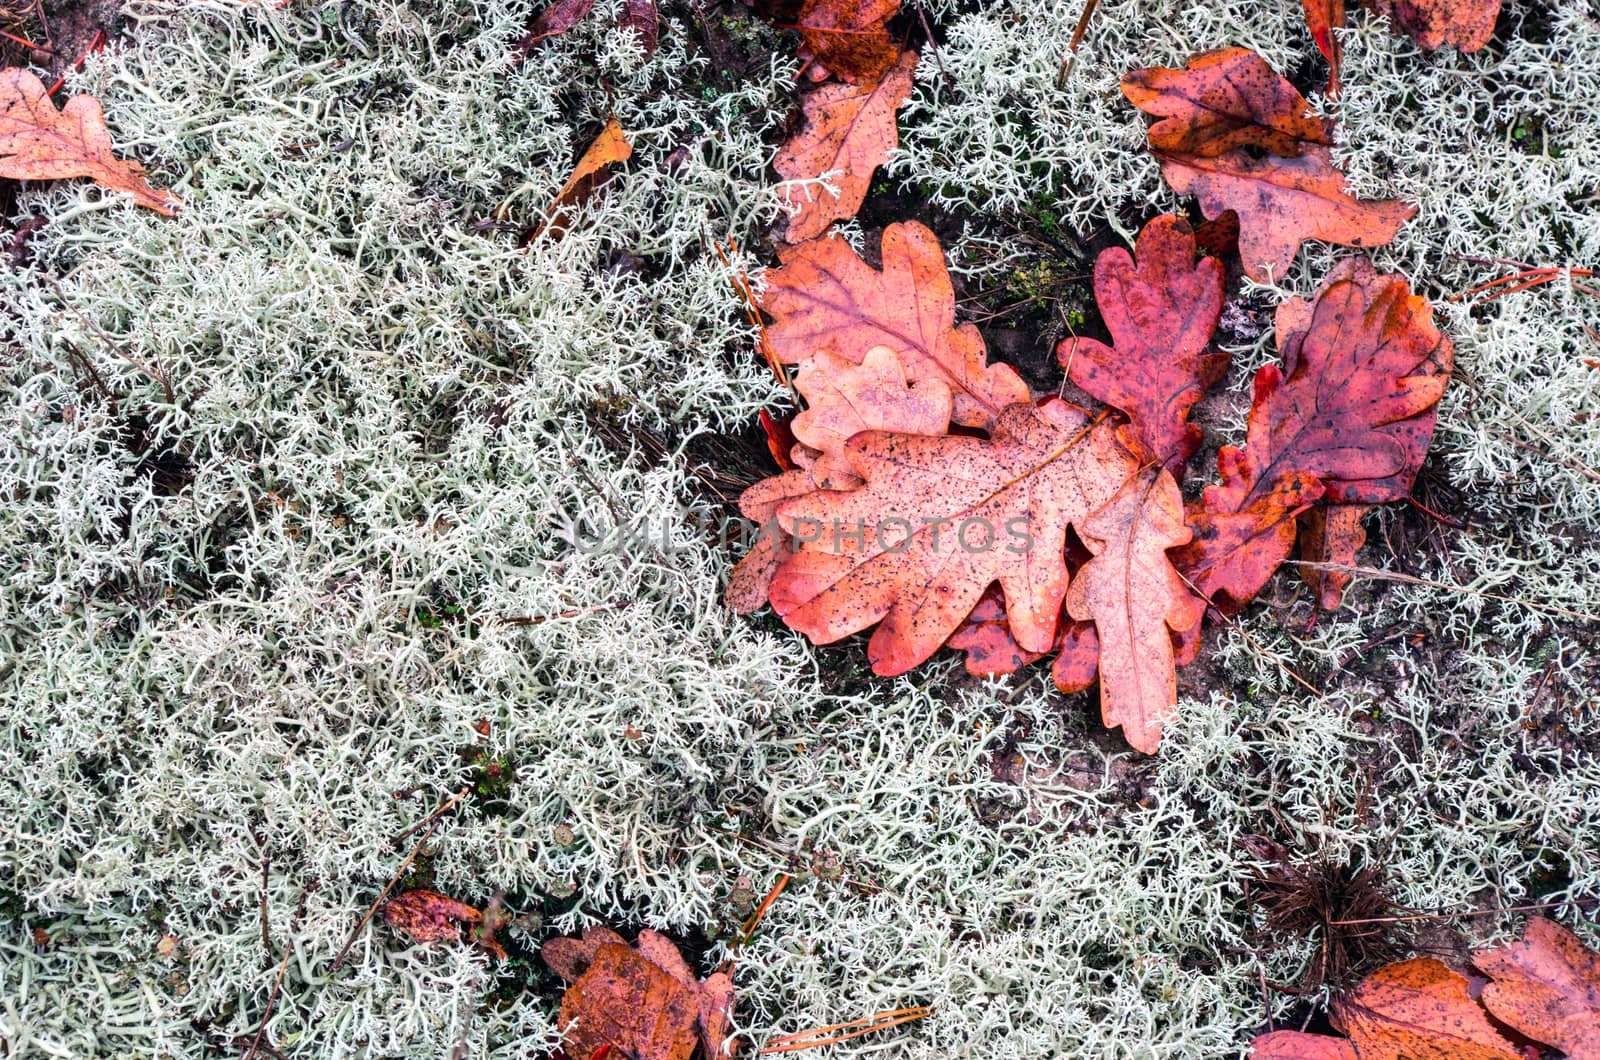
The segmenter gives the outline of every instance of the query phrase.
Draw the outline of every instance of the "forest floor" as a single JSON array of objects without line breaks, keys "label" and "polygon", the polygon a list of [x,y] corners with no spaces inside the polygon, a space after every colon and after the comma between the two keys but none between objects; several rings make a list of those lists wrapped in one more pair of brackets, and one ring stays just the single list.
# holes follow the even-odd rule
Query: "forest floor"
[{"label": "forest floor", "polygon": [[[0,1050],[7,1056],[238,1057],[259,1032],[263,1056],[526,1057],[554,1040],[560,984],[536,956],[543,941],[591,923],[665,931],[704,974],[732,958],[738,1031],[750,1042],[920,1004],[933,1015],[830,1052],[912,1058],[1235,1056],[1255,1032],[1320,1019],[1320,993],[1302,995],[1317,938],[1263,936],[1250,897],[1270,843],[1338,882],[1370,870],[1385,901],[1438,918],[1390,928],[1372,953],[1462,954],[1521,925],[1503,908],[1541,904],[1593,942],[1600,880],[1600,551],[1600,302],[1567,280],[1485,302],[1451,297],[1525,264],[1600,268],[1600,26],[1578,3],[1511,0],[1482,53],[1422,52],[1374,16],[1354,14],[1336,104],[1296,3],[1105,0],[1066,81],[1059,80],[1080,0],[934,0],[894,24],[924,55],[896,154],[845,233],[870,259],[887,223],[921,220],[945,246],[964,319],[1041,394],[1063,385],[1052,349],[1066,333],[1104,338],[1089,282],[1094,257],[1164,211],[1197,212],[1165,188],[1118,78],[1223,45],[1255,48],[1346,130],[1339,159],[1362,194],[1417,202],[1419,215],[1373,258],[1431,300],[1459,360],[1412,503],[1375,510],[1360,562],[1404,577],[1357,579],[1340,611],[1317,615],[1308,588],[1287,569],[1180,674],[1181,713],[1151,757],[1101,727],[1096,696],[1057,693],[1045,665],[979,681],[948,651],[899,679],[871,675],[861,637],[817,649],[766,612],[741,619],[720,598],[735,552],[685,509],[730,513],[743,487],[775,471],[756,412],[786,408],[710,241],[734,239],[740,269],[775,267],[781,218],[771,157],[797,124],[798,38],[737,2],[664,2],[661,48],[646,58],[610,1],[512,67],[534,0],[390,0],[285,4],[95,0],[14,11],[2,58],[101,99],[115,143],[186,203],[165,219],[75,181],[3,186],[10,266],[2,271],[0,518]],[[1186,490],[1208,482],[1217,445],[1240,441],[1253,371],[1274,357],[1271,312],[1351,251],[1313,244],[1277,286],[1231,280],[1221,333],[1234,366],[1196,413],[1208,440]],[[417,946],[362,915],[397,880],[514,912],[503,963],[467,946]],[[562,240],[524,241],[580,152],[613,114],[635,152]],[[585,551],[573,529],[643,520],[649,541]],[[784,873],[792,880],[743,948],[739,927]],[[466,788],[411,863],[414,824]]]}]

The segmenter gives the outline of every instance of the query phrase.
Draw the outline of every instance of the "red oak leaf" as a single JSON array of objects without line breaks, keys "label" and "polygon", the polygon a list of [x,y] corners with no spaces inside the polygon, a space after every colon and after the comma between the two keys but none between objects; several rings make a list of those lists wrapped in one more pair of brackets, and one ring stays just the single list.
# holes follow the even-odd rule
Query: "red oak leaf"
[{"label": "red oak leaf", "polygon": [[1425,457],[1452,362],[1452,346],[1433,324],[1431,307],[1398,276],[1377,274],[1363,257],[1340,263],[1313,300],[1294,299],[1280,307],[1275,321],[1283,367],[1269,365],[1258,371],[1244,450],[1224,446],[1217,459],[1222,483],[1208,487],[1190,514],[1195,540],[1177,552],[1178,565],[1202,593],[1227,610],[1239,607],[1255,594],[1293,549],[1295,517],[1315,502],[1366,505],[1404,499]]},{"label": "red oak leaf", "polygon": [[1134,257],[1121,248],[1106,249],[1096,260],[1094,272],[1095,299],[1116,348],[1089,339],[1069,338],[1059,345],[1056,355],[1074,383],[1091,395],[1129,415],[1134,446],[1178,476],[1201,442],[1202,432],[1186,418],[1207,387],[1226,373],[1228,355],[1208,350],[1223,302],[1223,270],[1216,258],[1195,259],[1195,236],[1184,219],[1168,214],[1149,222],[1139,236]]}]

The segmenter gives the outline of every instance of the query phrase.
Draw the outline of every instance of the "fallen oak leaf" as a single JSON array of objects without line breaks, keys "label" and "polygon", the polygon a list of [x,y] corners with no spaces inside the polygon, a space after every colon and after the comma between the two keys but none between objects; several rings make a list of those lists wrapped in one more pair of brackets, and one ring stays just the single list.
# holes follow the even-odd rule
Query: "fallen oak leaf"
[{"label": "fallen oak leaf", "polygon": [[936,437],[869,431],[854,436],[844,448],[852,469],[866,484],[850,492],[821,491],[779,504],[780,527],[795,536],[799,549],[778,568],[768,595],[782,620],[821,645],[878,624],[867,649],[874,672],[886,676],[905,672],[931,656],[962,623],[991,583],[1001,583],[1010,631],[1024,650],[1048,651],[1055,639],[1068,579],[1064,551],[1067,527],[1098,509],[1137,467],[1137,460],[1116,440],[1114,428],[1061,401],[1017,405],[1002,411],[987,439],[959,435]]},{"label": "fallen oak leaf", "polygon": [[1362,1060],[1522,1060],[1522,1053],[1491,1024],[1482,1007],[1472,998],[1468,980],[1433,958],[1416,958],[1384,966],[1361,981],[1351,996],[1333,1006],[1336,1025],[1350,1039]]},{"label": "fallen oak leaf", "polygon": [[1313,299],[1293,299],[1279,307],[1275,322],[1283,366],[1267,365],[1258,371],[1244,450],[1224,446],[1218,455],[1219,484],[1208,486],[1188,516],[1196,538],[1176,553],[1179,568],[1202,594],[1226,611],[1237,610],[1261,588],[1294,547],[1294,519],[1313,503],[1370,505],[1406,498],[1426,454],[1453,360],[1453,347],[1433,323],[1431,306],[1397,275],[1379,275],[1363,257],[1342,261]]},{"label": "fallen oak leaf", "polygon": [[[1270,368],[1274,382],[1266,401],[1276,434],[1292,418],[1301,432],[1295,439],[1296,448],[1312,457],[1328,487],[1327,502],[1376,504],[1406,499],[1428,451],[1437,418],[1437,405],[1453,371],[1453,343],[1437,329],[1430,302],[1411,291],[1403,275],[1378,273],[1366,257],[1341,260],[1312,298],[1295,297],[1280,305],[1273,320],[1283,369]],[[1274,443],[1275,460],[1301,460]]]},{"label": "fallen oak leaf", "polygon": [[707,1059],[719,1056],[730,1031],[734,994],[731,977],[719,971],[700,982],[672,942],[653,930],[643,929],[632,948],[614,931],[593,925],[579,938],[559,938],[548,941],[540,952],[548,966],[570,984],[561,1001],[560,1020],[567,1032],[562,1045],[572,1050],[571,1055],[589,1056],[610,1046],[633,1060],[688,1060],[698,1042]]},{"label": "fallen oak leaf", "polygon": [[758,420],[765,436],[769,452],[782,472],[795,470],[797,465],[790,454],[796,444],[792,428],[794,417],[793,412],[780,418],[763,409],[758,412]]},{"label": "fallen oak leaf", "polygon": [[[423,889],[413,889],[397,895],[383,905],[383,916],[387,926],[423,944],[461,939],[463,926],[474,927],[484,922],[484,914],[476,908],[434,891]],[[505,951],[489,932],[474,932],[472,940],[503,961],[507,956]]]},{"label": "fallen oak leaf", "polygon": [[548,232],[553,239],[561,239],[570,224],[570,211],[595,192],[608,166],[629,160],[632,153],[632,146],[618,121],[613,116],[606,124],[579,159],[572,173],[557,194],[547,212],[547,221],[536,227],[529,242]]},{"label": "fallen oak leaf", "polygon": [[533,47],[544,40],[566,33],[585,17],[593,8],[594,0],[555,0],[536,17],[528,32],[516,46],[522,57]]},{"label": "fallen oak leaf", "polygon": [[899,12],[900,0],[804,0],[795,28],[805,43],[802,59],[818,64],[847,82],[855,83],[873,81],[883,77],[895,64],[899,51],[887,30],[887,23]]},{"label": "fallen oak leaf", "polygon": [[659,15],[655,0],[624,0],[623,9],[618,19],[618,28],[634,30],[639,39],[646,59],[652,56],[658,47],[660,28]]},{"label": "fallen oak leaf", "polygon": [[1331,1036],[1294,1031],[1276,1031],[1255,1037],[1248,1055],[1251,1060],[1361,1060],[1349,1041]]},{"label": "fallen oak leaf", "polygon": [[0,71],[0,177],[17,180],[51,180],[86,176],[109,190],[129,194],[137,204],[170,217],[182,203],[174,195],[151,187],[139,162],[116,159],[100,103],[88,94],[73,95],[58,112],[41,80],[27,70],[13,68]]},{"label": "fallen oak leaf", "polygon": [[1027,386],[1012,367],[989,363],[983,339],[973,324],[954,324],[955,295],[936,235],[918,223],[890,224],[882,236],[882,271],[867,265],[837,233],[780,251],[781,267],[766,273],[760,307],[774,319],[766,331],[771,350],[783,364],[797,364],[825,351],[856,364],[874,347],[887,346],[898,355],[910,382],[938,379],[951,390],[955,423],[985,428],[1009,405],[1033,400]]},{"label": "fallen oak leaf", "polygon": [[1346,12],[1344,0],[1302,0],[1304,16],[1315,43],[1329,64],[1328,96],[1333,96],[1337,94],[1342,62],[1342,48],[1334,31],[1346,27]]},{"label": "fallen oak leaf", "polygon": [[1178,476],[1201,443],[1202,432],[1187,416],[1206,388],[1222,377],[1230,360],[1226,353],[1207,351],[1222,309],[1224,272],[1217,258],[1195,260],[1196,242],[1188,223],[1173,214],[1151,220],[1139,234],[1134,256],[1117,246],[1099,254],[1094,267],[1095,300],[1114,342],[1114,348],[1092,339],[1068,338],[1059,344],[1056,357],[1077,387],[1130,416],[1130,432],[1137,448]]},{"label": "fallen oak leaf", "polygon": [[[778,155],[773,165],[786,182],[779,193],[790,212],[785,239],[792,244],[819,237],[834,220],[853,217],[866,197],[874,171],[891,157],[899,141],[895,114],[911,94],[918,55],[908,50],[880,77],[855,84],[830,84],[807,93],[801,101],[806,123]],[[837,194],[813,186],[820,178],[837,189]]]},{"label": "fallen oak leaf", "polygon": [[1245,48],[1227,48],[1197,54],[1183,69],[1155,67],[1133,70],[1122,79],[1122,92],[1139,109],[1162,118],[1147,129],[1148,143],[1156,151],[1200,157],[1216,157],[1245,146],[1282,157],[1298,156],[1307,146],[1332,144],[1325,122],[1313,115],[1305,99],[1258,54]]},{"label": "fallen oak leaf", "polygon": [[1471,997],[1469,981],[1433,958],[1418,958],[1386,965],[1362,980],[1352,994],[1332,1006],[1333,1023],[1349,1040],[1288,1030],[1257,1036],[1250,1051],[1251,1060],[1523,1060],[1523,1054],[1491,1024],[1482,1006]]},{"label": "fallen oak leaf", "polygon": [[[1313,238],[1350,246],[1375,246],[1389,242],[1402,224],[1415,214],[1415,207],[1398,201],[1360,201],[1349,195],[1343,174],[1332,164],[1330,149],[1323,143],[1298,135],[1290,121],[1298,105],[1301,120],[1310,116],[1302,98],[1277,74],[1278,88],[1251,88],[1263,98],[1223,110],[1221,117],[1202,106],[1205,91],[1217,78],[1217,69],[1228,69],[1215,52],[1198,55],[1185,69],[1156,68],[1131,71],[1123,80],[1123,93],[1142,110],[1166,119],[1151,126],[1151,150],[1159,161],[1164,178],[1177,194],[1196,196],[1207,219],[1233,209],[1238,215],[1240,260],[1247,275],[1259,282],[1285,274],[1304,240]],[[1267,145],[1290,154],[1270,153]],[[1242,49],[1220,53],[1225,59]],[[1217,153],[1206,153],[1224,145],[1232,145]]]},{"label": "fallen oak leaf", "polygon": [[1411,37],[1421,47],[1430,51],[1449,45],[1466,54],[1480,50],[1491,40],[1502,0],[1368,0],[1373,8],[1389,17],[1395,29]]},{"label": "fallen oak leaf", "polygon": [[915,385],[908,383],[903,366],[892,349],[881,346],[869,350],[858,365],[825,351],[801,365],[794,382],[809,406],[795,417],[792,427],[796,440],[818,453],[810,470],[814,484],[821,489],[849,489],[861,485],[843,454],[846,441],[863,430],[882,430],[913,434],[942,435],[950,423],[952,401],[949,388],[940,379],[925,379]]},{"label": "fallen oak leaf", "polygon": [[1177,690],[1172,633],[1184,633],[1198,625],[1206,603],[1192,594],[1170,561],[1166,549],[1187,543],[1192,535],[1184,521],[1183,500],[1175,479],[1162,467],[1128,479],[1114,497],[1083,521],[1079,532],[1094,556],[1073,577],[1064,602],[1072,619],[1093,622],[1099,643],[1098,665],[1103,722],[1108,728],[1121,726],[1129,745],[1149,755],[1157,752],[1164,723],[1177,712]]},{"label": "fallen oak leaf", "polygon": [[625,946],[609,944],[602,946],[584,974],[563,993],[559,1017],[565,1032],[564,1043],[582,1057],[609,1044],[618,1047],[624,1055],[642,1060],[689,1060],[697,1043],[698,1004],[694,993],[652,962]]},{"label": "fallen oak leaf", "polygon": [[1495,1018],[1533,1040],[1561,1049],[1570,1060],[1600,1060],[1600,953],[1585,946],[1574,933],[1552,920],[1538,916],[1528,920],[1522,939],[1498,948],[1476,951],[1471,958],[1474,965],[1494,980],[1484,988],[1480,1000]]}]

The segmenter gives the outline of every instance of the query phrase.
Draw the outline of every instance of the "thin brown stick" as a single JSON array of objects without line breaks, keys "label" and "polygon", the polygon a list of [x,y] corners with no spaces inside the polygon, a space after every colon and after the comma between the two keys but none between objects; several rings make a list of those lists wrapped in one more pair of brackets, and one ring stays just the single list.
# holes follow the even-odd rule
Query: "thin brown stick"
[{"label": "thin brown stick", "polygon": [[1058,72],[1057,87],[1064,87],[1073,68],[1078,51],[1086,35],[1089,23],[1098,5],[1098,0],[1086,0],[1085,5],[1068,45],[1068,52]]},{"label": "thin brown stick", "polygon": [[1586,904],[1600,903],[1600,899],[1570,899],[1565,901],[1449,913],[1399,915],[1387,917],[1329,921],[1329,926],[1344,926],[1422,921],[1431,921],[1460,918],[1492,916],[1511,913],[1537,912],[1571,905],[1581,907]]},{"label": "thin brown stick", "polygon": [[260,1042],[280,991],[293,945],[292,940],[286,942],[282,960],[277,971],[276,977],[268,998],[266,1007],[252,1042],[244,1055],[243,1060],[250,1060],[257,1055]]},{"label": "thin brown stick", "polygon": [[47,54],[53,58],[56,54],[53,50],[33,42],[24,37],[0,29],[0,36],[5,38],[25,48]]},{"label": "thin brown stick", "polygon": [[773,904],[787,886],[791,879],[790,874],[784,873],[749,919],[741,931],[740,947],[748,945],[751,940],[756,929],[767,914]]},{"label": "thin brown stick", "polygon": [[619,599],[602,604],[568,610],[560,612],[540,615],[500,617],[499,620],[507,625],[520,627],[538,625],[550,621],[574,618],[589,614],[612,610],[631,605],[634,601],[630,599]]},{"label": "thin brown stick", "polygon": [[1507,432],[1501,431],[1493,431],[1496,436],[1518,448],[1559,464],[1586,477],[1592,481],[1600,482],[1600,473],[1574,460],[1547,452]]},{"label": "thin brown stick", "polygon": [[[801,400],[784,366],[773,350],[760,311],[759,305],[748,279],[742,271],[735,269],[729,256],[724,251],[720,242],[710,241],[720,261],[729,274],[730,282],[743,301],[746,319],[756,330],[758,337],[758,349],[777,379],[789,388],[797,404],[801,406]],[[738,254],[738,247],[730,236],[727,249],[733,254]]]},{"label": "thin brown stick", "polygon": [[261,930],[261,934],[264,951],[269,957],[272,949],[268,914],[268,896],[269,874],[271,863],[271,857],[263,852],[262,869],[262,879],[259,899]]},{"label": "thin brown stick", "polygon": [[[1457,302],[1505,284],[1516,284],[1486,296],[1482,301],[1487,301],[1551,282],[1565,276],[1570,280],[1575,277],[1591,278],[1597,274],[1591,269],[1560,267],[1538,267],[1524,269],[1520,272],[1494,279],[1449,297],[1446,301]],[[1575,288],[1591,294],[1596,293],[1585,285],[1574,284]]]},{"label": "thin brown stick", "polygon": [[1390,571],[1352,565],[1294,560],[1284,561],[1306,569],[1344,573],[1371,579],[1397,582],[1445,590],[1494,601],[1515,604],[1588,622],[1600,623],[1600,615],[1591,614],[1520,598],[1474,590],[1465,587]]},{"label": "thin brown stick", "polygon": [[53,289],[63,306],[89,328],[106,344],[130,364],[161,385],[168,404],[173,406],[177,404],[173,389],[168,379],[160,372],[146,365],[133,355],[121,344],[104,331],[99,325],[84,314],[70,301],[65,292],[53,278],[44,277],[45,282]]},{"label": "thin brown stick", "polygon": [[1313,695],[1321,699],[1324,693],[1295,671],[1280,657],[1263,646],[1246,630],[1230,616],[1217,606],[1212,598],[1201,590],[1185,575],[1180,571],[1176,571],[1180,579],[1230,626],[1240,633],[1255,651],[1272,661],[1289,677]]},{"label": "thin brown stick", "polygon": [[423,835],[344,942],[330,966],[330,974],[339,970],[348,952],[361,931],[371,919],[384,900],[418,855],[438,825],[441,815],[467,794],[470,789],[464,785],[451,799],[430,814],[421,822],[401,835],[402,840],[423,825],[427,826]]},{"label": "thin brown stick", "polygon": [[423,819],[405,830],[393,839],[395,844],[402,842],[421,828],[427,826],[456,805],[469,792],[469,787],[464,785],[453,796]]},{"label": "thin brown stick", "polygon": [[[934,1010],[931,1006],[917,1006],[881,1012],[849,1022],[822,1027],[773,1039],[774,1044],[760,1050],[760,1054],[800,1051],[836,1043],[887,1029],[930,1016]],[[845,1030],[849,1032],[811,1041],[798,1041]]]},{"label": "thin brown stick", "polygon": [[942,77],[942,85],[950,87],[951,91],[955,92],[955,82],[945,67],[939,47],[920,3],[918,3],[916,10],[929,45],[932,49]]}]

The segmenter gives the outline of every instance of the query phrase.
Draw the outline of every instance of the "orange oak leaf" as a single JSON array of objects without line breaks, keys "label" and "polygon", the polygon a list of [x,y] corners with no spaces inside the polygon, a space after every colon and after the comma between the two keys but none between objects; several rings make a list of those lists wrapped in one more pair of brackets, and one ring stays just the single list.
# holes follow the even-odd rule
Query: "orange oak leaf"
[{"label": "orange oak leaf", "polygon": [[950,389],[953,400],[952,418],[958,424],[983,427],[993,422],[1005,406],[1033,399],[1027,386],[1013,369],[1003,364],[989,365],[984,340],[973,325],[954,323],[955,295],[936,235],[919,223],[890,224],[882,238],[882,271],[867,265],[837,233],[780,251],[782,266],[766,273],[760,307],[774,319],[767,329],[767,341],[781,362],[793,365],[825,352],[857,364],[875,346],[887,346],[899,356],[909,381],[939,380]]},{"label": "orange oak leaf", "polygon": [[1180,155],[1215,157],[1245,147],[1284,157],[1298,156],[1306,146],[1331,144],[1326,125],[1312,114],[1306,100],[1257,53],[1240,47],[1204,52],[1191,59],[1186,68],[1141,68],[1128,73],[1122,81],[1122,92],[1137,108],[1163,118],[1148,129],[1148,140],[1153,150]]},{"label": "orange oak leaf", "polygon": [[568,1056],[589,1057],[610,1046],[633,1060],[689,1060],[698,1042],[707,1058],[719,1056],[731,1028],[734,993],[731,977],[721,972],[699,981],[672,942],[655,931],[644,929],[632,947],[613,931],[599,926],[586,928],[581,938],[555,938],[546,943],[541,953],[547,965],[570,984],[561,1001],[560,1019],[566,1035],[562,1044]]},{"label": "orange oak leaf", "polygon": [[1600,1060],[1600,954],[1584,945],[1573,932],[1549,919],[1538,917],[1529,920],[1521,940],[1499,948],[1474,952],[1472,963],[1494,980],[1482,990],[1481,1000],[1492,1016],[1529,1038],[1559,1048],[1571,1060]]},{"label": "orange oak leaf", "polygon": [[1191,533],[1185,524],[1181,492],[1170,473],[1158,467],[1126,481],[1112,499],[1082,522],[1079,533],[1094,555],[1073,577],[1065,601],[1068,614],[1078,621],[1093,621],[1099,642],[1099,672],[1103,723],[1108,727],[1121,726],[1131,747],[1152,755],[1159,745],[1162,725],[1176,713],[1177,691],[1172,632],[1184,632],[1199,624],[1206,604],[1191,593],[1166,555],[1167,549],[1190,541]]},{"label": "orange oak leaf", "polygon": [[891,348],[880,346],[868,351],[858,366],[830,353],[821,353],[801,366],[794,383],[810,406],[794,418],[793,429],[796,440],[819,453],[810,469],[816,487],[826,489],[850,489],[860,484],[843,453],[848,438],[864,430],[882,430],[913,434],[943,435],[949,426],[952,402],[949,388],[940,379],[925,379],[915,385],[908,383],[900,360]]},{"label": "orange oak leaf", "polygon": [[1334,1024],[1349,1040],[1285,1030],[1257,1037],[1250,1052],[1253,1060],[1497,1060],[1522,1060],[1523,1054],[1491,1024],[1482,1006],[1471,997],[1469,981],[1433,958],[1417,958],[1384,966],[1362,981],[1353,993],[1333,1006]]},{"label": "orange oak leaf", "polygon": [[1348,1040],[1330,1036],[1293,1031],[1277,1031],[1255,1037],[1249,1054],[1250,1060],[1362,1060]]},{"label": "orange oak leaf", "polygon": [[1135,448],[1178,475],[1199,446],[1203,432],[1187,418],[1206,388],[1224,375],[1230,358],[1224,353],[1207,351],[1223,305],[1223,270],[1216,258],[1195,259],[1195,236],[1186,221],[1169,214],[1148,222],[1138,238],[1135,257],[1118,247],[1100,253],[1093,269],[1096,301],[1116,348],[1091,339],[1068,338],[1059,345],[1056,354],[1072,381],[1089,394],[1129,415]]},{"label": "orange oak leaf", "polygon": [[1043,657],[1043,653],[1027,651],[1017,644],[1006,623],[1004,595],[997,585],[991,585],[983,594],[963,623],[947,638],[946,646],[966,654],[964,666],[969,674],[979,677],[999,676],[1010,673]]},{"label": "orange oak leaf", "polygon": [[175,196],[150,186],[138,162],[116,159],[100,103],[89,95],[75,95],[58,111],[39,78],[22,68],[0,70],[0,177],[17,180],[51,180],[86,176],[110,190],[129,194],[137,204],[170,217],[182,203]]},{"label": "orange oak leaf", "polygon": [[[434,891],[415,888],[397,895],[383,904],[383,918],[388,926],[420,943],[460,940],[463,926],[477,926],[484,920],[481,910]],[[473,940],[500,959],[505,959],[507,954],[490,933],[474,933]]]},{"label": "orange oak leaf", "polygon": [[782,501],[808,494],[817,489],[808,470],[794,470],[759,481],[745,490],[739,501],[741,514],[753,527],[754,539],[751,549],[732,571],[723,599],[739,615],[754,612],[766,603],[773,576],[782,562],[792,554],[792,540],[778,528],[775,518],[778,507]]},{"label": "orange oak leaf", "polygon": [[878,80],[895,65],[899,50],[887,30],[887,23],[899,12],[900,0],[804,0],[796,26],[805,44],[802,58],[815,62],[847,82],[864,82]]},{"label": "orange oak leaf", "polygon": [[1390,18],[1396,30],[1409,35],[1422,48],[1432,50],[1451,45],[1466,54],[1483,48],[1491,39],[1502,0],[1370,0],[1372,7]]},{"label": "orange oak leaf", "polygon": [[1137,467],[1137,461],[1116,439],[1114,429],[1070,405],[1053,400],[1037,406],[1020,403],[1001,412],[988,437],[910,435],[871,431],[856,435],[845,447],[847,459],[866,485],[851,492],[822,491],[779,504],[777,521],[799,541],[799,550],[779,567],[768,597],[784,622],[823,645],[878,623],[867,649],[875,673],[901,674],[928,658],[967,617],[991,582],[1001,583],[1011,635],[1027,651],[1046,652],[1055,640],[1068,580],[1064,551],[1067,527],[1098,509]]},{"label": "orange oak leaf", "polygon": [[572,173],[557,194],[547,213],[548,221],[537,227],[530,238],[535,239],[548,232],[552,239],[561,239],[570,224],[570,212],[593,193],[603,178],[606,167],[628,160],[632,153],[632,146],[616,118],[611,118],[579,159]]},{"label": "orange oak leaf", "polygon": [[[1124,77],[1123,91],[1140,109],[1167,119],[1151,126],[1151,148],[1160,163],[1163,176],[1178,194],[1196,196],[1205,216],[1212,219],[1231,209],[1238,214],[1240,259],[1247,275],[1258,281],[1284,277],[1304,239],[1317,239],[1350,246],[1377,246],[1388,242],[1416,208],[1398,201],[1363,202],[1351,196],[1326,144],[1297,135],[1291,116],[1309,120],[1309,108],[1286,82],[1271,90],[1252,83],[1239,91],[1259,96],[1245,113],[1236,105],[1219,116],[1197,103],[1238,48],[1221,53],[1202,53],[1183,70],[1164,68],[1136,70]],[[1205,153],[1236,142],[1217,153]]]},{"label": "orange oak leaf", "polygon": [[1468,980],[1433,958],[1417,958],[1384,966],[1364,979],[1351,996],[1333,1007],[1338,1026],[1353,1043],[1362,1060],[1518,1060],[1522,1054],[1491,1024],[1480,1005],[1471,997]]},{"label": "orange oak leaf", "polygon": [[[806,124],[777,156],[774,166],[787,183],[779,191],[790,212],[785,239],[792,244],[819,237],[835,219],[854,217],[866,197],[874,171],[891,157],[898,143],[896,112],[911,95],[918,55],[908,50],[882,77],[853,84],[832,84],[810,91],[801,100]],[[830,187],[817,187],[818,179]]]},{"label": "orange oak leaf", "polygon": [[1180,570],[1223,610],[1237,610],[1255,594],[1292,550],[1295,535],[1294,518],[1314,503],[1370,505],[1406,497],[1431,441],[1437,407],[1452,367],[1453,347],[1433,323],[1431,306],[1396,275],[1379,275],[1364,258],[1353,258],[1336,267],[1313,300],[1293,299],[1279,307],[1275,323],[1283,366],[1267,365],[1258,371],[1244,450],[1226,446],[1218,453],[1219,484],[1208,487],[1189,514],[1195,540],[1174,553]]}]

